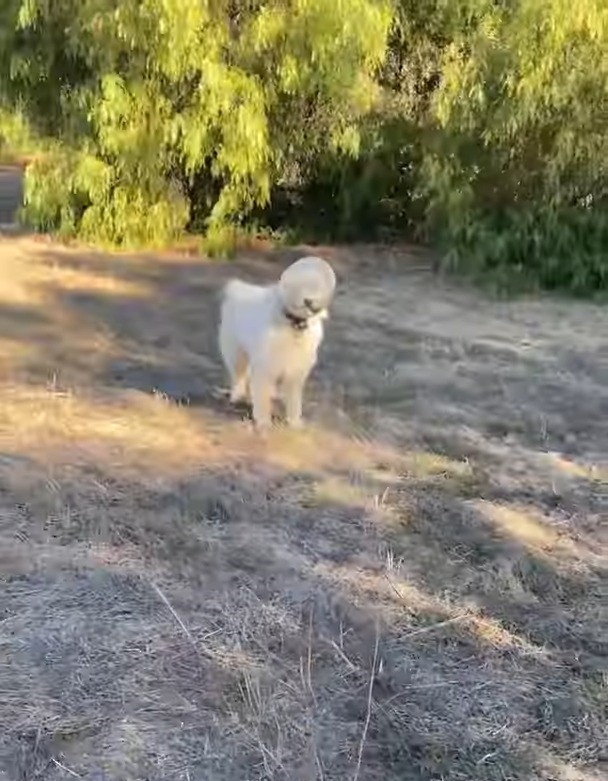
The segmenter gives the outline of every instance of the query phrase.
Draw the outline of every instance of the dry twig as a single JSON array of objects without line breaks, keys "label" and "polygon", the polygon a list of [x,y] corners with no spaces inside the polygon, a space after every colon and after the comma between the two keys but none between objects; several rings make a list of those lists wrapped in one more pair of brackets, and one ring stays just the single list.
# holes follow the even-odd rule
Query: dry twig
[{"label": "dry twig", "polygon": [[371,718],[372,704],[372,694],[376,668],[379,644],[379,631],[377,630],[371,671],[368,691],[367,710],[362,734],[360,742],[356,769],[353,777],[353,781],[358,781],[361,768],[363,752]]}]

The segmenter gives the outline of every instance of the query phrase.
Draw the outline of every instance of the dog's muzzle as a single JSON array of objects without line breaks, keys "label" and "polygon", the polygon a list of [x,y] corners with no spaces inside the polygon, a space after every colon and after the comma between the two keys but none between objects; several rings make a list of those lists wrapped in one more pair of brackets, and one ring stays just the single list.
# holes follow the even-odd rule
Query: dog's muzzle
[{"label": "dog's muzzle", "polygon": [[295,315],[285,309],[284,313],[286,318],[290,324],[295,330],[302,331],[308,329],[308,318]]}]

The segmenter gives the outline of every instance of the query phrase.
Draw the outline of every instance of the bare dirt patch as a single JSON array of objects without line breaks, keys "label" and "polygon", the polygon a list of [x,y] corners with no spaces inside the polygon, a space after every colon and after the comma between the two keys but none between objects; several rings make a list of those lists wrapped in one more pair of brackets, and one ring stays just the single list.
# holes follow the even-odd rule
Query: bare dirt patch
[{"label": "bare dirt patch", "polygon": [[574,780],[598,779],[607,771],[607,551],[608,357],[605,308],[556,301],[495,302],[435,278],[418,257],[372,248],[327,249],[340,275],[340,289],[321,360],[305,402],[311,428],[299,434],[278,430],[262,440],[214,391],[224,380],[215,345],[216,291],[229,274],[270,280],[294,253],[244,257],[229,265],[171,256],[127,257],[63,248],[41,239],[4,237],[0,244],[0,775],[8,779],[251,779]]}]

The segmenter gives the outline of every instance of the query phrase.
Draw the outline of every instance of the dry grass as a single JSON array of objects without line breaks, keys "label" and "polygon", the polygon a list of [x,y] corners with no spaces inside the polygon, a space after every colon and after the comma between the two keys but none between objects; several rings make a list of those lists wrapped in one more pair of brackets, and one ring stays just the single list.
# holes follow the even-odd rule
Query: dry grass
[{"label": "dry grass", "polygon": [[[108,256],[17,237],[0,239],[0,743],[0,779],[284,780],[593,781],[607,772],[607,518],[608,378],[604,311],[588,306],[546,301],[492,302],[411,268],[408,257],[371,248],[330,251],[342,278],[334,317],[307,403],[312,426],[297,435],[280,429],[261,439],[214,391],[224,381],[215,348],[216,290],[231,268],[187,258]],[[259,280],[275,275],[278,258],[253,256],[240,259],[237,270]]]}]

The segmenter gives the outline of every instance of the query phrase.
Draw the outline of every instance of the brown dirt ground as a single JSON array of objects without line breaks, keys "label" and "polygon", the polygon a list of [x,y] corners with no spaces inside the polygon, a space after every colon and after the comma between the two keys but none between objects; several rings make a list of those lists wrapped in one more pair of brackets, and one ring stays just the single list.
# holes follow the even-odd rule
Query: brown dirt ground
[{"label": "brown dirt ground", "polygon": [[214,391],[224,381],[215,346],[217,290],[229,274],[271,280],[295,252],[244,255],[228,266],[191,257],[106,255],[22,236],[4,236],[0,249],[0,778],[176,781],[511,780],[592,781],[608,770],[608,614],[607,603],[608,354],[606,309],[571,302],[531,300],[500,303],[431,275],[422,256],[370,247],[322,249],[338,268],[340,287],[322,356],[305,400],[311,428],[296,434],[279,429],[262,439]]}]

